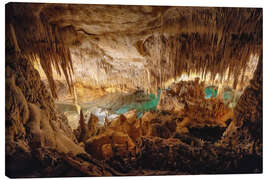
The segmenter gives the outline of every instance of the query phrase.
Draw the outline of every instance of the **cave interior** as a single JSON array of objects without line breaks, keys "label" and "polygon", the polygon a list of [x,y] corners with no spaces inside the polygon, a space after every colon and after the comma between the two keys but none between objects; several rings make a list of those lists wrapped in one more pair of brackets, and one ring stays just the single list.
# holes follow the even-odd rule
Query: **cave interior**
[{"label": "cave interior", "polygon": [[67,177],[90,176],[121,176],[207,174],[250,173],[262,173],[262,21],[262,8],[193,7],[73,4],[33,3],[8,3],[5,7],[6,12],[5,51],[5,154],[6,176],[11,177]]}]

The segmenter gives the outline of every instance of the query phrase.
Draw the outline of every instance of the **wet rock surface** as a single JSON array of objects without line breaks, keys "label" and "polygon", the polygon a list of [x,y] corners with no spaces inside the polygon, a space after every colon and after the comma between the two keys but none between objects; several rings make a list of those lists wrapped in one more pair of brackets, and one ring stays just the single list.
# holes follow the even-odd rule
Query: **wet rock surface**
[{"label": "wet rock surface", "polygon": [[[262,173],[262,13],[262,9],[232,8],[201,8],[177,7],[80,5],[50,4],[28,4],[12,3],[7,5],[6,34],[6,115],[5,126],[6,176],[11,177],[60,177],[182,174],[253,173]],[[111,119],[106,116],[102,125],[98,124],[98,117],[93,114],[86,118],[78,102],[83,95],[91,92],[94,98],[100,97],[107,93],[118,91],[133,91],[155,93],[150,95],[154,103],[138,117],[139,109],[134,108]],[[219,89],[226,85],[243,94],[239,97],[232,97],[237,103],[233,110],[218,94],[216,98],[205,99],[204,90],[211,83]],[[68,90],[72,95],[59,97],[73,102],[78,115],[78,126],[72,130],[65,115],[57,111],[55,105],[58,93],[66,94]],[[39,63],[44,72],[37,71],[35,63]],[[202,78],[191,79],[192,73],[198,74]],[[185,72],[189,78],[184,80],[180,78]],[[122,101],[110,103],[116,106],[123,104]],[[41,80],[48,79],[47,85]],[[172,83],[167,84],[172,78]],[[110,98],[105,101],[115,100]],[[133,102],[131,97],[128,102]],[[75,78],[75,84],[71,78]],[[66,80],[65,89],[63,84]]]},{"label": "wet rock surface", "polygon": [[[54,103],[49,93],[46,97],[46,89],[39,89],[37,85],[30,87],[30,83],[43,86],[38,76],[21,76],[27,78],[16,85],[15,71],[10,67],[19,68],[25,66],[28,72],[22,71],[22,75],[35,72],[31,64],[23,59],[14,60],[12,65],[8,64],[7,77],[11,77],[6,86],[10,92],[16,91],[19,96],[7,96],[6,99],[8,111],[7,110],[6,154],[7,175],[11,177],[36,177],[85,176],[138,175],[170,173],[175,174],[201,174],[262,172],[262,145],[260,131],[251,129],[248,124],[253,123],[260,127],[260,113],[252,119],[245,118],[239,125],[236,117],[243,118],[241,108],[248,99],[240,98],[233,121],[224,122],[226,126],[208,126],[206,121],[204,126],[198,121],[199,125],[187,123],[179,131],[179,125],[183,124],[185,117],[191,117],[189,113],[191,104],[186,103],[186,107],[182,108],[183,113],[178,113],[160,110],[147,112],[140,118],[136,119],[136,109],[124,114],[111,121],[107,121],[105,126],[97,126],[98,118],[91,114],[87,125],[81,110],[80,125],[74,134],[68,124],[66,117],[55,110]],[[260,87],[251,84],[242,95],[251,98],[261,90]],[[251,83],[259,83],[261,70],[259,65],[254,78]],[[24,90],[26,86],[35,93],[29,95]],[[255,103],[251,103],[244,108],[252,107]],[[257,103],[262,99],[256,98]],[[16,116],[16,112],[23,115]],[[256,91],[250,94],[249,91]],[[183,131],[184,127],[188,131]]]},{"label": "wet rock surface", "polygon": [[[83,148],[79,146],[76,138],[67,122],[67,118],[63,114],[59,114],[55,109],[54,102],[52,98],[41,81],[38,73],[27,59],[22,58],[16,59],[7,59],[7,80],[6,87],[7,89],[6,100],[6,174],[10,177],[41,177],[48,176],[50,177],[67,175],[65,176],[87,176],[91,175],[96,176],[104,174],[104,169],[99,170],[87,171],[87,168],[97,167],[91,161],[82,166],[80,158],[78,161],[72,159],[78,154],[86,154]],[[61,162],[58,170],[57,161]],[[15,97],[13,92],[19,94]],[[80,166],[85,167],[83,171]],[[72,171],[67,171],[68,168]],[[51,167],[57,167],[56,169]]]}]

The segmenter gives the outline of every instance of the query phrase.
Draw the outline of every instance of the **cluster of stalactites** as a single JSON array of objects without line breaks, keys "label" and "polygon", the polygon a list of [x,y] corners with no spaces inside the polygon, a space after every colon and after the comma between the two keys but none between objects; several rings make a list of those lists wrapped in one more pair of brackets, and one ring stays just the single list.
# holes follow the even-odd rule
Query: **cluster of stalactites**
[{"label": "cluster of stalactites", "polygon": [[138,41],[136,45],[140,54],[146,58],[146,62],[145,69],[141,70],[136,69],[127,73],[128,77],[123,76],[124,72],[120,72],[122,76],[111,76],[111,78],[101,80],[98,77],[94,83],[94,86],[104,85],[108,87],[116,87],[122,89],[129,89],[138,87],[142,89],[156,93],[159,86],[164,88],[167,81],[172,79],[176,80],[183,75],[191,76],[196,73],[203,80],[208,82],[219,83],[229,82],[232,87],[236,89],[239,84],[245,84],[251,77],[247,78],[247,74],[255,72],[248,66],[253,65],[253,70],[258,59],[258,55],[261,50],[262,36],[262,13],[260,9],[218,8],[182,8],[177,7],[168,9],[160,18],[161,28],[156,30],[153,34],[148,36],[145,40]]},{"label": "cluster of stalactites", "polygon": [[57,25],[49,23],[45,16],[41,13],[39,16],[35,16],[28,10],[26,13],[27,8],[23,9],[24,7],[14,4],[7,5],[6,13],[7,19],[6,24],[10,26],[6,26],[6,38],[7,50],[15,49],[16,52],[19,47],[20,50],[19,55],[25,57],[33,62],[38,60],[42,67],[48,79],[50,87],[53,97],[57,98],[56,87],[53,76],[53,69],[54,67],[59,75],[64,74],[66,80],[70,90],[72,93],[72,76],[73,70],[72,63],[68,46],[64,44],[63,40],[61,36],[60,29]]},{"label": "cluster of stalactites", "polygon": [[[244,82],[248,63],[252,54],[254,55],[261,51],[262,35],[262,13],[261,9],[231,8],[209,8],[171,7],[160,16],[160,29],[149,35],[147,39],[138,41],[137,45],[139,52],[146,58],[147,64],[143,70],[131,71],[129,77],[123,77],[121,72],[116,76],[103,80],[98,79],[93,82],[95,86],[99,86],[116,87],[121,89],[138,88],[148,91],[157,92],[158,87],[164,87],[166,82],[171,79],[176,79],[184,75],[199,74],[201,78],[214,81],[217,79],[221,82],[227,80],[232,80],[234,89],[238,83]],[[7,39],[13,47],[18,46],[23,54],[33,61],[39,60],[42,67],[48,79],[53,96],[57,97],[55,84],[53,78],[53,66],[59,74],[63,73],[69,87],[72,93],[72,78],[73,68],[69,48],[69,44],[65,44],[61,35],[61,29],[55,24],[51,24],[42,12],[38,16],[30,13],[29,9],[10,5],[11,8],[7,8],[8,17],[14,17],[7,19],[7,24],[12,24],[7,29],[8,34]],[[108,61],[100,61],[100,69],[104,69],[107,75],[112,68]]]},{"label": "cluster of stalactites", "polygon": [[180,77],[184,74],[199,74],[202,79],[206,79],[212,81],[217,81],[221,83],[225,81],[232,81],[233,87],[236,88],[238,84],[246,80],[247,69],[251,60],[258,61],[258,55],[261,50],[262,28],[262,13],[260,9],[214,8],[199,9],[195,8],[187,11],[189,9],[182,9],[178,11],[179,15],[174,11],[174,16],[168,16],[170,10],[164,14],[161,20],[161,30],[146,39],[141,46],[144,54],[146,54],[148,59],[148,68],[150,72],[150,78],[148,78],[152,88],[162,87],[166,81]]}]

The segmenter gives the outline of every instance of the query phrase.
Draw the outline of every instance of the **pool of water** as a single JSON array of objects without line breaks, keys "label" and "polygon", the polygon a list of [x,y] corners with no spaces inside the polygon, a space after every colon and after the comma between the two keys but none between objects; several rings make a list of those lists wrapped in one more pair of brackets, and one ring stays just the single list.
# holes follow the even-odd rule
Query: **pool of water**
[{"label": "pool of water", "polygon": [[[95,115],[99,118],[99,124],[102,125],[106,116],[107,116],[109,120],[113,119],[120,115],[125,113],[131,110],[136,109],[137,114],[137,118],[142,117],[145,112],[152,110],[156,110],[157,105],[160,99],[161,90],[159,88],[157,96],[153,94],[147,94],[142,91],[140,91],[133,93],[113,93],[97,99],[90,102],[84,103],[78,103],[85,117],[86,123],[87,123],[91,113]],[[56,105],[57,110],[63,113],[67,116],[69,123],[73,129],[77,128],[80,116],[75,105],[71,103],[57,102]]]},{"label": "pool of water", "polygon": [[216,98],[218,90],[217,89],[215,86],[208,86],[210,87],[206,87],[205,90],[205,98],[208,99],[212,97]]},{"label": "pool of water", "polygon": [[120,108],[115,111],[115,113],[119,115],[122,114],[123,114],[131,110],[136,109],[137,117],[138,118],[142,117],[144,113],[148,111],[153,110],[155,111],[157,106],[160,99],[161,89],[158,90],[158,94],[157,96],[151,93],[150,95],[144,95],[150,97],[146,100],[141,102],[139,101],[135,101],[129,104],[126,104],[124,105]]}]

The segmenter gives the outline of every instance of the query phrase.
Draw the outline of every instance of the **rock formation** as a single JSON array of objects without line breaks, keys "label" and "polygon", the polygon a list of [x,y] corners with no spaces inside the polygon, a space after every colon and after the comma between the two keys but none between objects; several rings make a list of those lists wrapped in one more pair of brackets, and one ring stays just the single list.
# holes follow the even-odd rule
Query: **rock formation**
[{"label": "rock formation", "polygon": [[[63,176],[90,176],[107,175],[112,173],[102,168],[98,170],[85,170],[91,167],[97,167],[95,162],[87,161],[85,165],[81,164],[84,158],[76,157],[81,154],[88,157],[88,159],[93,159],[87,154],[84,149],[78,145],[76,138],[68,124],[66,117],[60,114],[55,110],[54,101],[46,89],[44,84],[40,79],[39,74],[28,59],[22,58],[15,58],[7,57],[6,62],[6,119],[6,174],[10,177],[46,177]],[[67,173],[67,169],[70,169],[69,175]],[[57,162],[60,164],[56,166]],[[53,168],[55,165],[56,169]]]},{"label": "rock formation", "polygon": [[[9,3],[6,7],[6,95],[5,99],[6,125],[6,175],[10,177],[54,177],[138,175],[182,174],[249,173],[262,173],[262,12],[261,8],[235,8],[132,6],[113,6],[101,5]],[[98,123],[100,117],[92,114],[86,119],[83,114],[87,112],[81,105],[88,100],[95,103],[105,96],[117,92],[134,92],[135,96],[146,95],[137,99],[138,103],[151,108],[131,108],[126,112],[109,120],[107,113],[103,124]],[[76,130],[72,130],[65,115],[56,110],[55,102],[68,100],[68,104],[72,98],[80,117],[76,120],[79,125]],[[216,87],[217,97],[205,98],[204,89],[210,86]],[[225,101],[222,96],[228,86],[232,90],[231,100]],[[108,112],[116,111],[113,103],[109,97],[107,105]],[[125,102],[130,103],[134,99],[131,95]],[[115,103],[123,106],[124,98]],[[230,107],[230,102],[235,102],[236,106]]]}]

